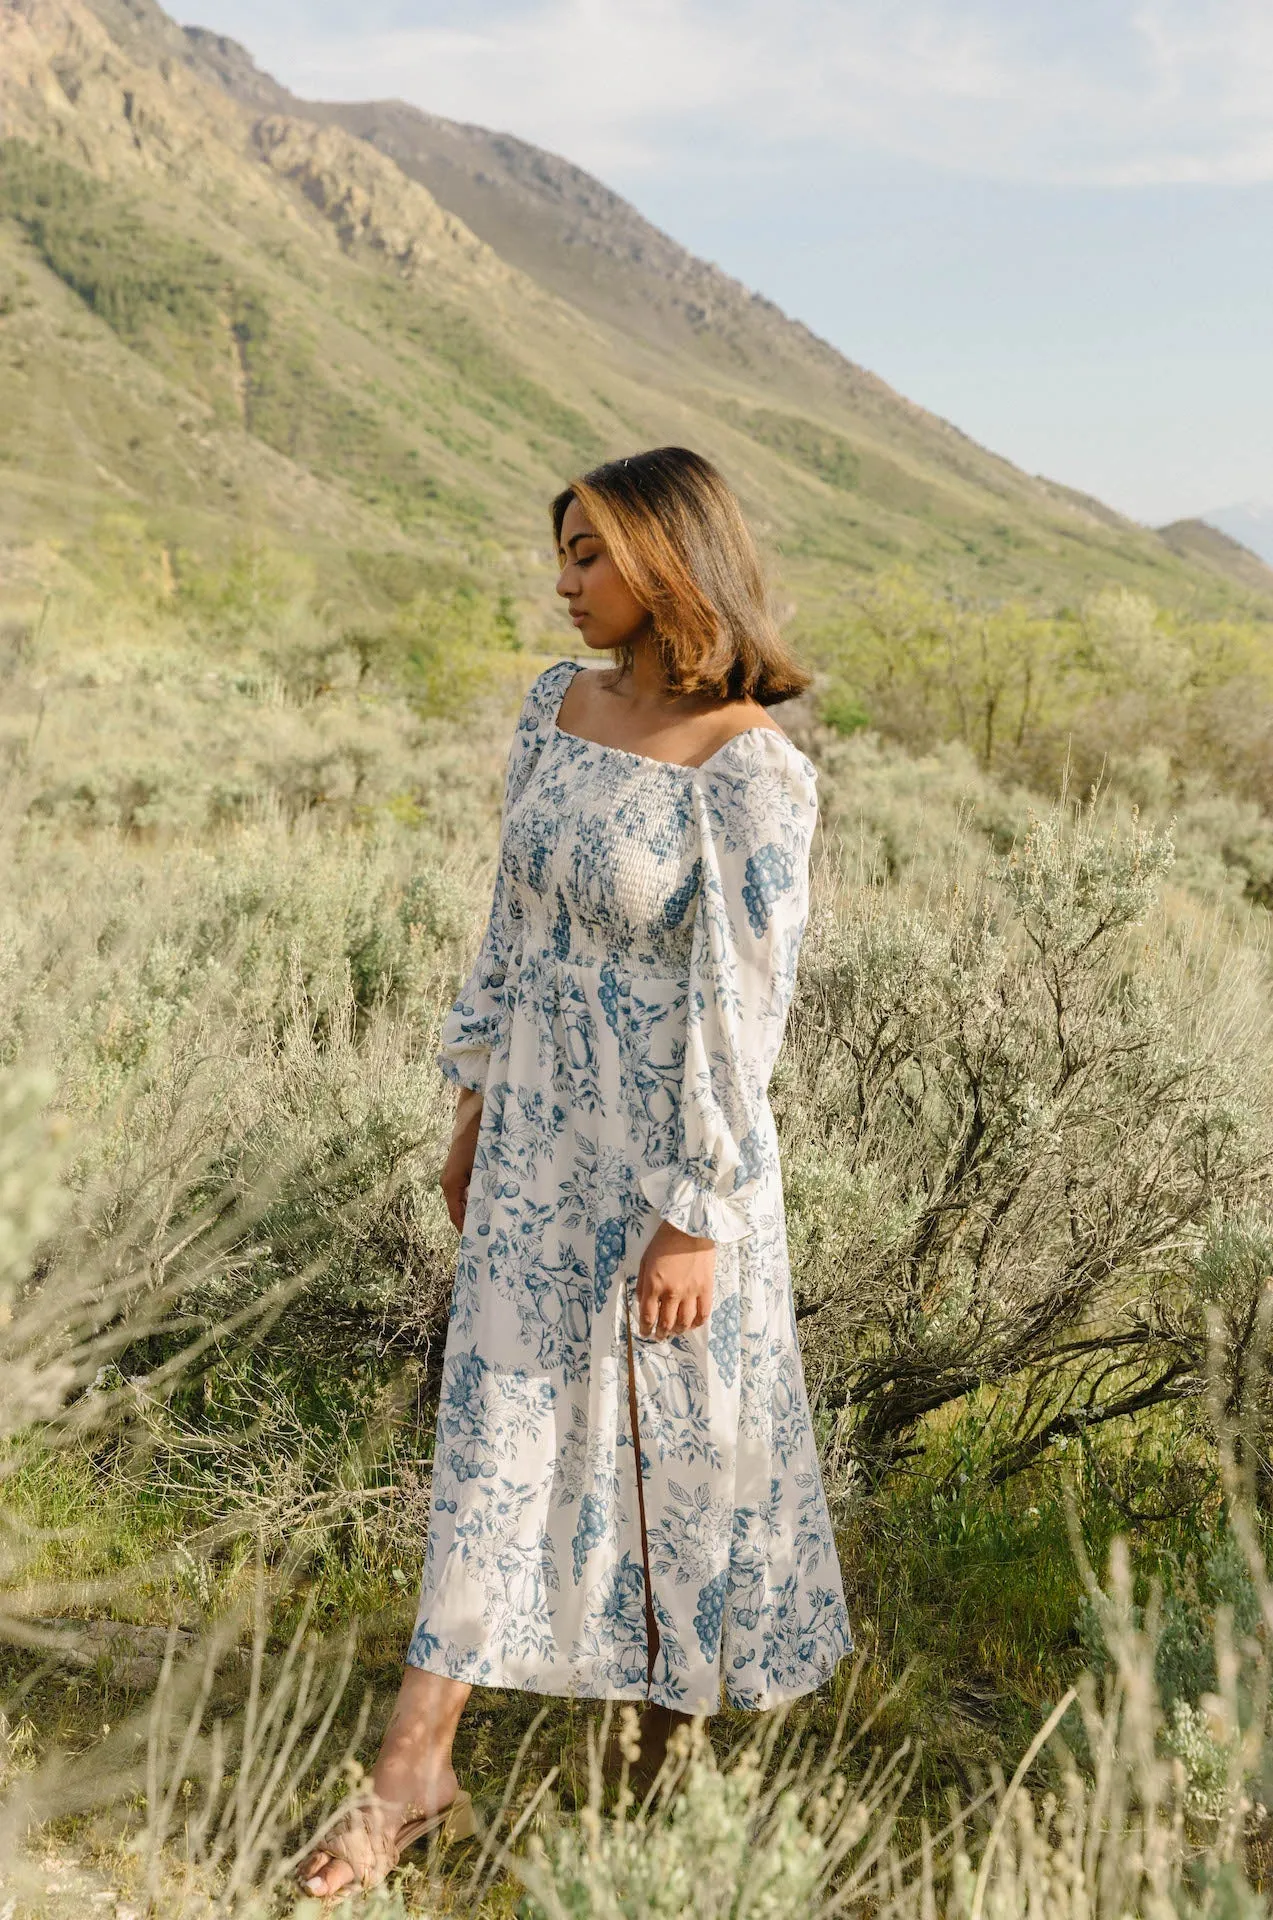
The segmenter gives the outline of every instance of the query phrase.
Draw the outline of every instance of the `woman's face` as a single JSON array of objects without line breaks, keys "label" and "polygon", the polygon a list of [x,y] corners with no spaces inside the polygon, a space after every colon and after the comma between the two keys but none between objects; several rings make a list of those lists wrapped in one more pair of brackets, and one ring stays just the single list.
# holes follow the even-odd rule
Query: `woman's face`
[{"label": "woman's face", "polygon": [[590,648],[606,651],[636,639],[647,629],[649,614],[628,588],[578,501],[573,499],[566,510],[560,535],[558,593],[566,600],[572,621]]}]

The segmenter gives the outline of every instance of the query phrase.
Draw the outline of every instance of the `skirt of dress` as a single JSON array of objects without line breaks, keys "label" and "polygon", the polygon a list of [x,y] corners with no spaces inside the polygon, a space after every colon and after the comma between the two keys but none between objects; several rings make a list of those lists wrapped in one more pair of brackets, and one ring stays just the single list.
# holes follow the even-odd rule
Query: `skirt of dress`
[{"label": "skirt of dress", "polygon": [[[634,1302],[640,1259],[660,1219],[641,1190],[621,1104],[603,1095],[632,1074],[617,1035],[684,1018],[684,982],[624,975],[618,989],[641,1008],[638,1023],[620,1017],[613,971],[563,961],[545,944],[522,954],[505,1035],[490,1062],[445,1354],[423,1584],[408,1664],[477,1684],[563,1695],[651,1701],[688,1711],[715,1711],[723,1688],[731,1705],[762,1709],[817,1688],[852,1646],[795,1331],[780,1177],[769,1175],[748,1237],[716,1246],[714,1307],[704,1328],[660,1342],[640,1338]],[[777,1145],[766,1106],[767,1164],[778,1169]],[[596,1098],[579,1099],[580,1071],[595,1080]],[[635,1384],[635,1443],[629,1382]]]}]

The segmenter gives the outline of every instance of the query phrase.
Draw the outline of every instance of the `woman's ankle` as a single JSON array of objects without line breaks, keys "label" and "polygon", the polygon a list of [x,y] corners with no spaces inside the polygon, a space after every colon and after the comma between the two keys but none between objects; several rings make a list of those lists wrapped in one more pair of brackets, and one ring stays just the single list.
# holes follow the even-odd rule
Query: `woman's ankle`
[{"label": "woman's ankle", "polygon": [[453,1799],[458,1789],[458,1783],[449,1754],[438,1756],[417,1756],[401,1753],[381,1757],[373,1771],[372,1784],[378,1800],[385,1805],[396,1808],[410,1807],[420,1813],[438,1812]]}]

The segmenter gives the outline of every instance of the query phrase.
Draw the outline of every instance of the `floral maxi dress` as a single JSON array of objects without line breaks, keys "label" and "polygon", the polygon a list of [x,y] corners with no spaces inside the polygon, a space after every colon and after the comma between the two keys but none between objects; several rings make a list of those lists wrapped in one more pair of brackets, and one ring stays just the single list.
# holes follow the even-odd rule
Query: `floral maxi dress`
[{"label": "floral maxi dress", "polygon": [[[444,1024],[439,1064],[452,1082],[485,1092],[445,1351],[423,1585],[408,1664],[470,1682],[561,1695],[645,1699],[690,1712],[718,1709],[722,1681],[731,1704],[759,1710],[816,1688],[852,1645],[797,1345],[776,1134],[766,1090],[786,1019],[807,912],[808,849],[816,817],[815,768],[781,731],[755,726],[694,769],[589,741],[559,729],[555,715],[579,663],[563,660],[540,675],[527,694],[506,773],[500,860],[488,925],[473,969]],[[716,1242],[714,1306],[703,1328],[662,1341],[640,1338],[634,1299],[641,1255],[661,1219]]]}]

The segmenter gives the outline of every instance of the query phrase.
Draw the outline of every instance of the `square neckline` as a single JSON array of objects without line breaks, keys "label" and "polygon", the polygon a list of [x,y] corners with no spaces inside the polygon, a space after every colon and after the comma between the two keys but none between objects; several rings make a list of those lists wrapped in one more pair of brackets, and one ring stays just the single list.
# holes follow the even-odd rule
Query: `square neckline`
[{"label": "square neckline", "polygon": [[647,764],[690,773],[703,770],[736,741],[751,734],[762,733],[775,734],[797,752],[801,752],[781,727],[756,724],[739,730],[703,761],[696,763],[682,763],[640,753],[574,733],[560,726],[558,718],[566,693],[573,684],[574,674],[590,670],[582,661],[566,660],[572,671],[572,676],[563,689],[550,718],[550,724],[554,733],[565,739]]}]

